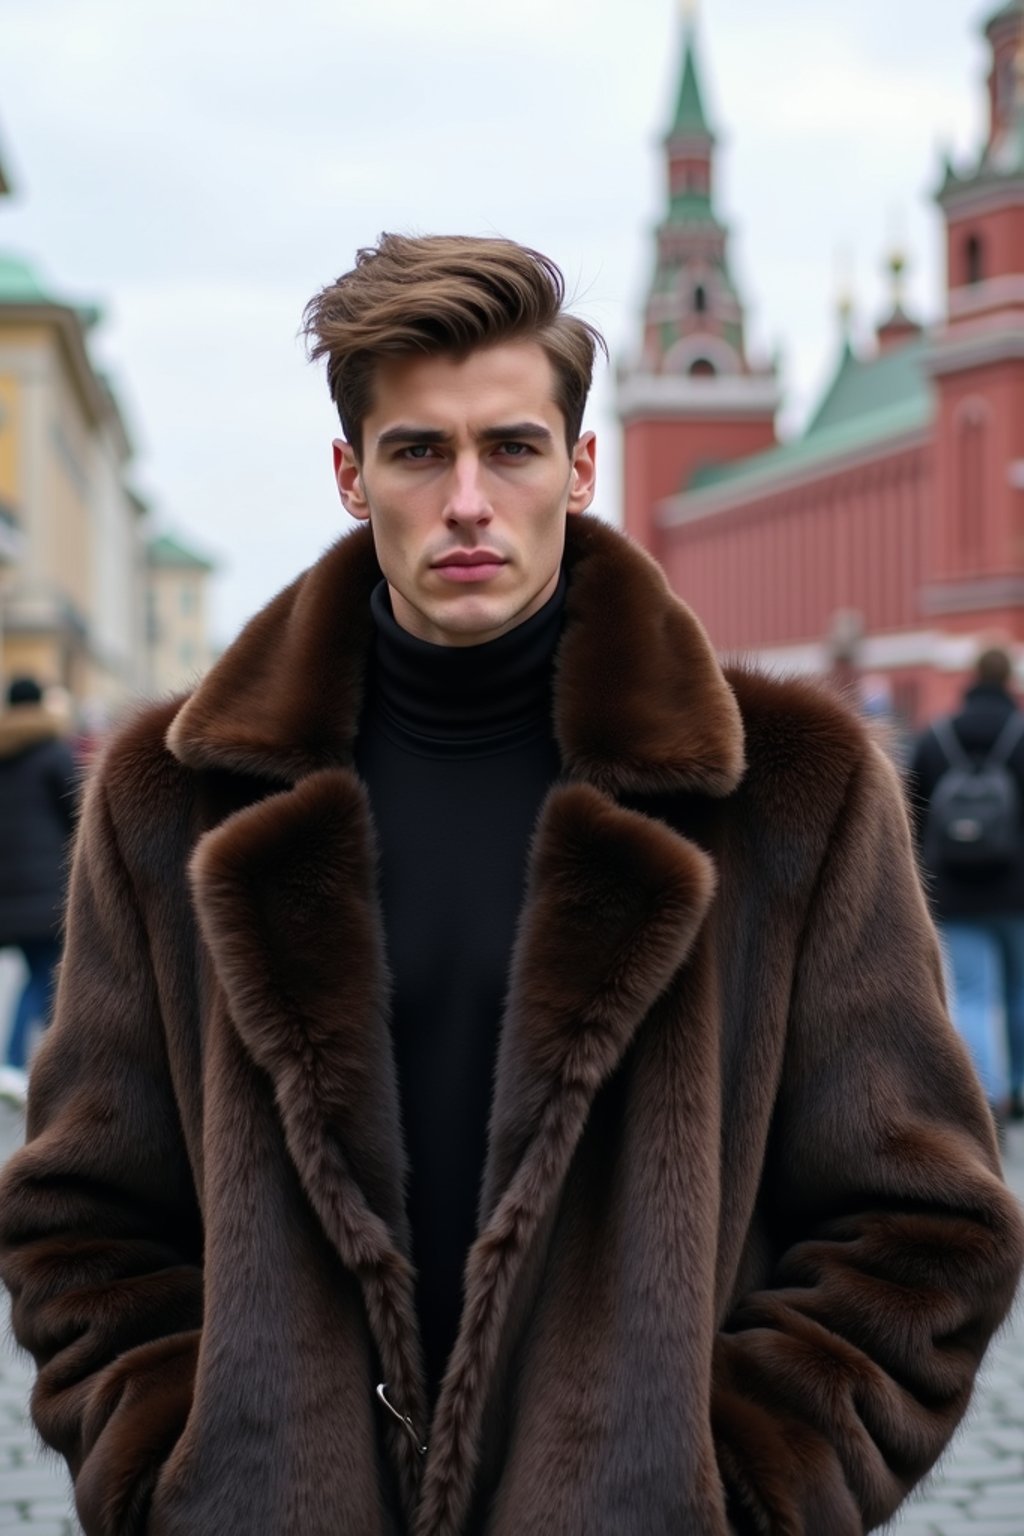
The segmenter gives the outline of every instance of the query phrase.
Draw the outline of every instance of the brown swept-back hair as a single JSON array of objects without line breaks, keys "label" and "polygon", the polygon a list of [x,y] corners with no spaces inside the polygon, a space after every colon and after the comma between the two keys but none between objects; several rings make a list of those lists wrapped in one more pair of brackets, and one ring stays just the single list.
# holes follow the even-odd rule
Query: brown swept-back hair
[{"label": "brown swept-back hair", "polygon": [[565,284],[561,269],[545,255],[506,239],[458,236],[415,237],[384,233],[375,246],[359,250],[354,268],[312,298],[303,312],[303,328],[311,360],[327,357],[327,382],[347,440],[361,457],[363,420],[372,407],[374,372],[381,360],[415,354],[464,356],[476,349],[515,339],[536,340],[551,362],[555,378],[555,399],[564,417],[567,443],[570,453],[579,436],[597,348],[607,355],[605,340],[594,326],[564,311]]}]

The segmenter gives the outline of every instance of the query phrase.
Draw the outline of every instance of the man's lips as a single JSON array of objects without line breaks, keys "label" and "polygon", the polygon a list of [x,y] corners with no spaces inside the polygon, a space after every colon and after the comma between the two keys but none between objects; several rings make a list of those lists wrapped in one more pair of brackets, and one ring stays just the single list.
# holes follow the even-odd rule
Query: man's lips
[{"label": "man's lips", "polygon": [[436,569],[452,565],[473,565],[486,564],[490,565],[506,563],[504,558],[495,552],[485,549],[453,551],[441,557],[433,563]]},{"label": "man's lips", "polygon": [[432,567],[443,579],[456,582],[479,582],[487,580],[498,574],[508,562],[494,551],[482,550],[452,552],[433,563]]}]

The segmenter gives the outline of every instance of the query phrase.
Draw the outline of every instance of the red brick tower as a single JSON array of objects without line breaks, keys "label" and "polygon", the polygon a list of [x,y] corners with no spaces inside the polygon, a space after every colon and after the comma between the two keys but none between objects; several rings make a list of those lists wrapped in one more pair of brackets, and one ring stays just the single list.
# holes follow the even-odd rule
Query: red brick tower
[{"label": "red brick tower", "polygon": [[1024,640],[1024,0],[1012,0],[992,16],[984,29],[993,53],[989,78],[990,128],[978,164],[962,174],[949,165],[938,197],[947,225],[947,316],[928,364],[937,392],[935,529],[925,601],[928,612],[941,617],[944,627],[965,632],[980,628],[997,629]]},{"label": "red brick tower", "polygon": [[745,352],[743,309],[728,267],[726,229],[713,211],[714,138],[702,104],[693,21],[684,22],[681,76],[674,115],[664,142],[667,176],[667,213],[657,229],[656,265],[646,304],[640,355],[619,367],[617,405],[624,432],[623,464],[626,531],[657,557],[660,549],[654,511],[658,502],[698,482],[701,469],[765,450],[775,443],[774,419],[779,400],[774,369],[752,369]]}]

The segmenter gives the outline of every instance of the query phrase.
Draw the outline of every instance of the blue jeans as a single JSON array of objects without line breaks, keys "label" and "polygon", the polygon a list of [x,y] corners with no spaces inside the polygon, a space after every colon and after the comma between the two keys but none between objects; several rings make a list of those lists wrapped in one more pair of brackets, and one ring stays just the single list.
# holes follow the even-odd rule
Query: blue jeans
[{"label": "blue jeans", "polygon": [[53,994],[54,972],[60,957],[61,947],[57,939],[24,940],[18,945],[25,959],[29,974],[15,1011],[7,1051],[7,1064],[23,1070],[27,1067],[28,1049],[31,1032],[34,1025],[45,1027],[49,1020]]},{"label": "blue jeans", "polygon": [[990,1104],[1002,1105],[1011,1089],[1019,1093],[1024,1087],[1024,914],[988,916],[944,922],[941,927],[951,971],[953,1020],[966,1043]]}]

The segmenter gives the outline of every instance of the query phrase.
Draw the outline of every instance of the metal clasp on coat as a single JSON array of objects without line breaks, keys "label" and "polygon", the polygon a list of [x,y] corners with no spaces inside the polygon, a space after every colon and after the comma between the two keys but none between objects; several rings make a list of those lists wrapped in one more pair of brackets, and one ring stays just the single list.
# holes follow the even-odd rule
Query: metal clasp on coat
[{"label": "metal clasp on coat", "polygon": [[414,1444],[417,1454],[421,1457],[426,1455],[428,1447],[426,1443],[422,1441],[409,1417],[401,1413],[389,1400],[387,1396],[387,1383],[379,1383],[376,1388],[376,1394],[381,1403],[403,1428]]}]

